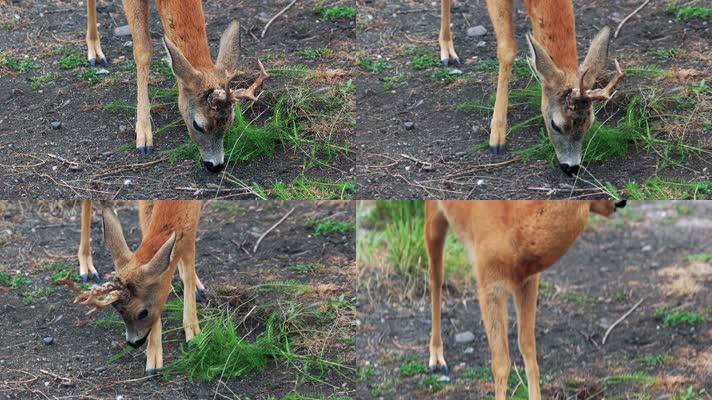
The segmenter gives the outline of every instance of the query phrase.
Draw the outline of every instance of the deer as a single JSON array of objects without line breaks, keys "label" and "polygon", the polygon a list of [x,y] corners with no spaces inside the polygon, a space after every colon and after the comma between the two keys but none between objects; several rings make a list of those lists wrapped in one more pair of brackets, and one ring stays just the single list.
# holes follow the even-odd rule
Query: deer
[{"label": "deer", "polygon": [[519,348],[523,357],[528,384],[529,400],[540,400],[539,370],[536,358],[535,325],[538,288],[540,273],[550,267],[565,254],[585,227],[590,213],[596,213],[607,217],[626,205],[626,200],[562,201],[513,200],[509,201],[426,201],[425,208],[424,239],[428,256],[432,327],[429,349],[429,368],[432,374],[438,371],[449,372],[444,356],[441,326],[441,294],[444,277],[443,254],[447,232],[450,227],[464,247],[472,265],[476,279],[481,315],[489,345],[496,400],[505,400],[510,366],[507,331],[507,302],[509,294],[513,295],[517,318]]},{"label": "deer", "polygon": [[[604,26],[592,40],[587,54],[582,64],[578,65],[574,14],[571,0],[524,0],[532,26],[533,32],[526,35],[529,52],[527,61],[542,86],[541,111],[548,136],[554,148],[560,169],[569,176],[577,175],[582,161],[582,147],[584,136],[593,124],[594,119],[593,102],[610,100],[620,79],[625,75],[615,59],[616,74],[603,89],[592,89],[605,66],[608,55],[610,29]],[[499,69],[495,103],[490,126],[489,151],[497,156],[506,153],[506,137],[509,81],[516,52],[516,45],[512,14],[513,0],[486,0],[488,12],[495,31]],[[441,22],[439,42],[442,63],[446,67],[451,59],[459,65],[461,61],[454,49],[450,24],[450,0],[441,0]]]},{"label": "deer", "polygon": [[[71,279],[69,273],[60,281],[75,293],[74,303],[92,308],[85,314],[90,315],[111,304],[125,322],[125,336],[129,346],[137,348],[147,342],[145,372],[147,376],[154,376],[163,366],[162,330],[161,311],[171,290],[171,282],[177,268],[183,284],[184,295],[183,324],[186,343],[200,333],[196,301],[199,292],[205,295],[205,289],[195,273],[195,248],[196,231],[200,213],[200,202],[185,200],[155,200],[151,201],[139,201],[139,221],[143,238],[135,252],[131,252],[124,237],[120,221],[112,208],[104,205],[102,212],[104,243],[111,255],[116,271],[101,285],[94,285],[90,290],[80,290]],[[93,265],[89,240],[89,232],[92,202],[84,201],[81,206],[82,212],[81,224],[82,228],[79,254],[81,279],[86,282],[90,271],[94,279],[101,279]]]},{"label": "deer", "polygon": [[[254,94],[271,75],[267,73],[258,58],[260,75],[248,89],[230,89],[230,83],[238,74],[240,27],[238,22],[233,20],[221,36],[218,55],[215,64],[211,59],[207,38],[204,16],[200,0],[155,0],[165,34],[163,42],[171,69],[177,80],[179,109],[190,137],[198,147],[203,166],[210,172],[217,173],[225,168],[223,141],[225,133],[234,120],[233,103],[247,101],[257,102],[259,95]],[[123,6],[133,41],[133,54],[136,66],[137,82],[137,106],[135,130],[136,136],[136,148],[143,156],[153,151],[153,143],[148,92],[149,69],[153,51],[150,38],[147,0],[123,0]],[[95,67],[97,56],[106,65],[110,65],[102,51],[96,21],[96,0],[87,0],[87,31],[86,38],[88,63]]]}]

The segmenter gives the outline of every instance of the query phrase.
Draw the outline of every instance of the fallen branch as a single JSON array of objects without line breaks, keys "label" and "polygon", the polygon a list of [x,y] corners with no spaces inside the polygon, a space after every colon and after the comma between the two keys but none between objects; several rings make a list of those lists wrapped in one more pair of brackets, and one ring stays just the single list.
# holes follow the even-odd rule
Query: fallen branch
[{"label": "fallen branch", "polygon": [[295,4],[297,0],[292,0],[288,5],[270,19],[264,27],[260,37],[264,38],[267,31],[270,26],[273,22],[275,20],[285,12],[293,5]]},{"label": "fallen branch", "polygon": [[614,34],[614,38],[618,37],[619,32],[624,24],[634,15],[639,12],[642,8],[650,2],[650,0],[646,0],[637,8],[620,22]]},{"label": "fallen branch", "polygon": [[602,340],[602,344],[606,345],[605,344],[609,335],[615,326],[616,326],[631,314],[645,299],[645,297],[643,297],[630,309],[622,316],[611,325],[607,330]]},{"label": "fallen branch", "polygon": [[73,386],[73,383],[71,379],[63,377],[46,370],[40,369],[40,373],[41,372],[54,378],[61,381],[60,385],[65,386]]},{"label": "fallen branch", "polygon": [[47,153],[48,157],[55,159],[63,163],[70,164],[68,165],[78,167],[79,165],[79,163],[72,161],[66,159],[60,156],[51,153]]},{"label": "fallen branch", "polygon": [[276,223],[264,232],[258,239],[253,249],[253,253],[256,253],[260,244],[265,237],[273,230],[285,220],[296,209],[294,208],[293,208],[288,212]]},{"label": "fallen branch", "polygon": [[432,168],[432,164],[429,162],[423,161],[416,158],[412,156],[410,156],[406,154],[400,154],[403,158],[407,159],[423,166],[423,168]]},{"label": "fallen branch", "polygon": [[169,159],[169,157],[164,157],[159,159],[142,163],[138,163],[122,165],[109,168],[96,174],[95,177],[98,177],[104,175],[129,169],[132,169],[151,165],[156,164]]}]

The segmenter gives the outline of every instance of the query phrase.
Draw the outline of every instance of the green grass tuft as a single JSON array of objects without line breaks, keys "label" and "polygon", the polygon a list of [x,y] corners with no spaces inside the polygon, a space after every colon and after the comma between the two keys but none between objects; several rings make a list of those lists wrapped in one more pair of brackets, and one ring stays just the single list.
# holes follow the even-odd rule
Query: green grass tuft
[{"label": "green grass tuft", "polygon": [[60,69],[68,70],[76,68],[81,66],[85,64],[85,59],[75,54],[71,54],[66,56],[59,59],[58,61],[58,65]]},{"label": "green grass tuft", "polygon": [[30,85],[31,89],[35,90],[44,89],[47,85],[51,84],[54,80],[60,77],[60,74],[56,73],[46,73],[46,74],[38,76],[27,78],[31,83]]},{"label": "green grass tuft", "polygon": [[418,361],[410,361],[404,363],[399,367],[400,375],[406,377],[422,374],[428,372],[428,367],[425,363]]},{"label": "green grass tuft", "polygon": [[411,62],[411,67],[415,70],[421,70],[440,66],[440,61],[437,57],[430,55],[421,55],[414,58]]},{"label": "green grass tuft", "polygon": [[344,18],[350,20],[355,18],[358,13],[355,7],[346,5],[336,5],[327,7],[322,2],[318,2],[314,10],[315,14],[320,14],[324,20],[330,21],[334,21],[340,18]]},{"label": "green grass tuft", "polygon": [[683,7],[674,7],[674,13],[677,20],[687,20],[693,18],[708,18],[712,17],[712,8],[701,6],[687,6]]},{"label": "green grass tuft", "polygon": [[683,324],[687,324],[692,325],[704,322],[706,318],[703,314],[692,311],[684,311],[677,310],[673,311],[662,309],[656,311],[656,315],[658,318],[662,318],[663,325],[666,327],[671,327]]},{"label": "green grass tuft", "polygon": [[712,253],[702,253],[700,254],[696,254],[688,255],[685,259],[689,262],[699,262],[712,263]]},{"label": "green grass tuft", "polygon": [[25,277],[25,276],[21,274],[17,274],[17,275],[13,277],[6,273],[0,271],[0,286],[11,287],[14,289],[17,289],[28,284],[29,282]]},{"label": "green grass tuft", "polygon": [[38,69],[39,67],[28,57],[20,59],[18,57],[12,56],[8,54],[2,54],[0,57],[0,68],[5,68],[17,72],[25,73],[33,69]]},{"label": "green grass tuft", "polygon": [[307,219],[306,225],[311,228],[316,236],[324,236],[333,233],[347,233],[353,231],[355,228],[354,224],[349,221],[322,219],[311,217]]},{"label": "green grass tuft", "polygon": [[387,69],[392,69],[392,66],[385,61],[384,59],[380,58],[374,59],[367,57],[357,57],[357,64],[363,69],[372,73],[379,74],[383,72]]}]

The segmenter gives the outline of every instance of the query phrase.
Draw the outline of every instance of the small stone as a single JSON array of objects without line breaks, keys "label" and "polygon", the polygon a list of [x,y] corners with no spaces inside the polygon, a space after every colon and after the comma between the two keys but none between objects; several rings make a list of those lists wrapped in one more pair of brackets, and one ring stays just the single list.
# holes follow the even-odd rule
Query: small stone
[{"label": "small stone", "polygon": [[486,34],[487,32],[486,28],[481,25],[480,25],[468,28],[466,32],[467,36],[472,37],[482,36]]},{"label": "small stone", "polygon": [[96,72],[96,75],[107,75],[111,73],[106,69],[103,69],[103,68]]},{"label": "small stone", "polygon": [[131,34],[129,25],[126,25],[115,28],[113,32],[114,36],[118,36],[119,37],[124,36],[128,36]]},{"label": "small stone", "polygon": [[474,353],[474,348],[472,347],[467,347],[464,351],[463,353],[466,354],[470,354]]},{"label": "small stone", "polygon": [[121,133],[125,133],[127,129],[128,128],[124,125],[120,125],[119,128],[119,132]]},{"label": "small stone", "polygon": [[464,72],[458,69],[454,68],[449,71],[449,75],[460,75]]},{"label": "small stone", "polygon": [[106,370],[106,367],[98,367],[94,369],[95,372],[100,373]]},{"label": "small stone", "polygon": [[450,378],[446,375],[443,375],[438,378],[438,382],[450,382]]},{"label": "small stone", "polygon": [[61,122],[57,121],[53,121],[52,123],[51,121],[51,127],[53,130],[57,130],[61,128]]},{"label": "small stone", "polygon": [[25,93],[21,90],[17,88],[13,88],[15,89],[12,89],[12,95],[15,96],[19,96],[24,94]]},{"label": "small stone", "polygon": [[436,170],[436,168],[431,164],[427,164],[421,169],[424,171],[426,171],[431,172]]},{"label": "small stone", "polygon": [[466,155],[468,153],[464,151],[460,151],[455,154],[456,157],[462,157]]},{"label": "small stone", "polygon": [[412,121],[407,121],[403,123],[406,130],[410,130],[414,128],[414,122]]},{"label": "small stone", "polygon": [[71,165],[67,168],[70,170],[75,171],[82,171],[82,167],[78,165]]},{"label": "small stone", "polygon": [[486,42],[484,41],[479,41],[476,45],[476,47],[484,47],[486,46]]},{"label": "small stone", "polygon": [[473,342],[475,338],[475,335],[470,331],[466,331],[461,333],[456,334],[455,339],[456,343],[466,343]]},{"label": "small stone", "polygon": [[54,340],[52,336],[48,336],[43,338],[43,341],[45,345],[52,345]]},{"label": "small stone", "polygon": [[650,245],[646,245],[640,250],[643,252],[647,252],[652,250],[652,246]]},{"label": "small stone", "polygon": [[133,42],[131,41],[127,41],[125,42],[124,42],[122,46],[125,47],[133,47]]},{"label": "small stone", "polygon": [[120,394],[116,396],[116,400],[124,400],[124,396]]}]

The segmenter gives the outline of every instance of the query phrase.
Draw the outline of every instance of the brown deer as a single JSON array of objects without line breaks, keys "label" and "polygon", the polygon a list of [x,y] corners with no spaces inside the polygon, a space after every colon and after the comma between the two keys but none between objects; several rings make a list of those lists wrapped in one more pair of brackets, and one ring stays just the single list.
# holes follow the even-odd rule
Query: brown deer
[{"label": "brown deer", "polygon": [[608,216],[625,205],[624,201],[426,201],[424,234],[429,263],[429,281],[432,323],[429,366],[432,373],[439,368],[447,374],[448,369],[445,361],[441,333],[441,291],[444,277],[443,250],[449,226],[463,244],[472,264],[477,282],[480,309],[490,348],[492,370],[495,382],[495,396],[497,400],[505,400],[510,366],[507,333],[507,297],[512,293],[518,318],[518,344],[524,360],[530,400],[540,400],[539,371],[536,359],[535,324],[539,274],[565,254],[585,227],[590,212]]},{"label": "brown deer", "polygon": [[[139,219],[143,238],[136,251],[132,253],[125,240],[119,219],[111,208],[103,207],[104,242],[111,254],[115,267],[115,273],[105,284],[86,291],[79,290],[68,276],[61,281],[77,294],[73,302],[93,307],[87,314],[91,314],[111,304],[119,312],[125,323],[127,343],[133,347],[140,347],[148,340],[146,367],[146,374],[152,377],[163,364],[161,336],[162,332],[161,311],[171,289],[171,282],[177,268],[183,283],[184,297],[183,326],[187,342],[200,332],[196,306],[196,290],[205,291],[195,272],[195,240],[200,211],[200,201],[186,201],[157,200],[139,202]],[[91,249],[89,245],[89,231],[91,212],[91,202],[82,202],[82,238],[79,254],[82,279],[86,280],[87,272],[91,272],[95,279],[100,279],[91,259]]]},{"label": "brown deer", "polygon": [[[528,62],[541,82],[542,90],[541,109],[548,135],[554,147],[561,170],[570,175],[577,175],[582,158],[582,146],[584,135],[592,125],[594,118],[592,101],[610,99],[618,82],[624,75],[616,61],[617,74],[604,89],[592,89],[597,78],[604,68],[608,56],[609,28],[605,27],[596,35],[582,64],[578,67],[574,14],[571,0],[524,0],[532,25],[533,35],[528,34],[529,55]],[[516,53],[516,46],[512,15],[513,0],[486,0],[489,15],[495,31],[499,66],[497,90],[489,141],[489,150],[496,155],[505,153],[508,100],[508,89],[511,72]],[[454,50],[450,25],[450,0],[441,0],[441,23],[439,40],[441,51],[441,60],[446,67],[450,59],[460,65],[460,60]]]},{"label": "brown deer", "polygon": [[[164,43],[171,68],[177,80],[179,95],[178,102],[180,111],[191,138],[199,148],[203,165],[211,172],[220,172],[224,167],[223,137],[234,120],[233,102],[247,100],[256,101],[255,92],[270,76],[258,60],[261,76],[247,89],[230,89],[230,82],[238,74],[237,66],[240,53],[239,44],[239,24],[234,20],[222,35],[216,63],[212,62],[209,51],[203,12],[200,0],[155,0],[165,33]],[[152,54],[148,20],[148,0],[123,0],[123,6],[133,39],[133,52],[137,73],[136,148],[143,154],[151,153],[153,146],[148,89],[149,68]],[[101,49],[96,22],[96,0],[87,0],[87,41],[89,63],[94,66],[98,56],[103,63],[109,65]]]}]

